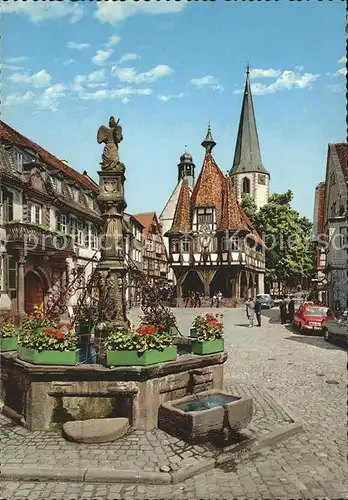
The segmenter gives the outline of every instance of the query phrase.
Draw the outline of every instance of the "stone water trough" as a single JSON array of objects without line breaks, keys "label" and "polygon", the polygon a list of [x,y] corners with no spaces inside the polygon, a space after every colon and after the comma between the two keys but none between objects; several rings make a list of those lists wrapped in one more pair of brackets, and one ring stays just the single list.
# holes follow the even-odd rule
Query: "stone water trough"
[{"label": "stone water trough", "polygon": [[204,437],[208,438],[210,435],[220,433],[225,429],[236,431],[246,427],[252,421],[253,411],[253,403],[252,398],[242,397],[232,395],[217,389],[212,389],[187,396],[180,399],[162,403],[159,409],[158,418],[158,427],[162,430],[170,434],[189,441]]}]

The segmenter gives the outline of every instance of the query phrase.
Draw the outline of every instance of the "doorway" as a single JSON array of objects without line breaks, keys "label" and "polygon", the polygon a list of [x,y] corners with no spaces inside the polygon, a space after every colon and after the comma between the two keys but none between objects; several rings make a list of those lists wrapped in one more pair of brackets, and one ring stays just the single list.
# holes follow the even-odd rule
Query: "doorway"
[{"label": "doorway", "polygon": [[30,271],[25,275],[25,310],[26,314],[32,314],[37,307],[42,311],[44,311],[44,287],[41,278],[36,272]]}]

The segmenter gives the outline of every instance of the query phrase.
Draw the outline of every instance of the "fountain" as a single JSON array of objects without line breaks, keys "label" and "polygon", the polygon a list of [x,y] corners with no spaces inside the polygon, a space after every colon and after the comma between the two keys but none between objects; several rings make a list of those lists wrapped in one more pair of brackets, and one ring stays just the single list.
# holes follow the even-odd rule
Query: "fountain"
[{"label": "fountain", "polygon": [[[202,356],[189,353],[181,355],[175,360],[147,366],[127,366],[107,367],[102,364],[105,358],[105,338],[109,331],[128,326],[125,303],[125,276],[127,272],[123,234],[123,215],[126,204],[124,195],[125,165],[119,161],[118,147],[123,138],[123,133],[118,121],[111,116],[108,127],[102,126],[98,129],[97,142],[105,144],[100,171],[100,194],[98,200],[104,225],[104,241],[98,268],[81,294],[79,310],[86,306],[86,290],[97,285],[99,289],[99,317],[106,327],[96,338],[99,355],[98,364],[81,363],[73,366],[35,364],[22,360],[15,351],[1,353],[1,399],[4,403],[3,412],[12,418],[23,423],[30,430],[49,430],[70,421],[79,420],[122,417],[127,418],[132,429],[148,431],[158,426],[158,411],[161,404],[209,389],[223,390],[223,366],[227,359],[227,353],[223,352]],[[64,297],[58,297],[56,303],[65,303]],[[237,404],[241,401],[235,401],[224,405]],[[186,413],[176,408],[176,412]],[[219,406],[223,413],[225,407]],[[154,300],[149,294],[150,302]]]}]

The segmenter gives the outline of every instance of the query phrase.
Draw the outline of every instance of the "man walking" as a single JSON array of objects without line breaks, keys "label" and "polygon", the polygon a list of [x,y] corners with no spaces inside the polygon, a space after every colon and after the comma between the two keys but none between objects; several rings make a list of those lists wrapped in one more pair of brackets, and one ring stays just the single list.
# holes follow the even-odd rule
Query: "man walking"
[{"label": "man walking", "polygon": [[257,326],[260,327],[261,327],[261,299],[259,298],[257,298],[255,302],[255,311],[257,322]]},{"label": "man walking", "polygon": [[248,300],[246,303],[246,314],[249,320],[249,328],[253,327],[254,326],[255,310],[255,304],[251,297],[250,296]]},{"label": "man walking", "polygon": [[290,296],[290,300],[288,305],[288,309],[289,319],[290,324],[292,324],[294,318],[295,308],[295,302],[293,296]]}]

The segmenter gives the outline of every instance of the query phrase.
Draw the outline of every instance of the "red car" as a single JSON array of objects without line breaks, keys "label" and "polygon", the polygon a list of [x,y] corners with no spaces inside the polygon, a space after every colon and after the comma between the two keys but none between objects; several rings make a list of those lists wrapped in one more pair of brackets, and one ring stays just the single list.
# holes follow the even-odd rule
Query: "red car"
[{"label": "red car", "polygon": [[299,329],[302,334],[305,331],[315,331],[322,332],[325,322],[329,320],[336,319],[332,311],[328,307],[324,306],[317,305],[310,303],[303,303],[295,313],[293,321],[293,326]]}]

